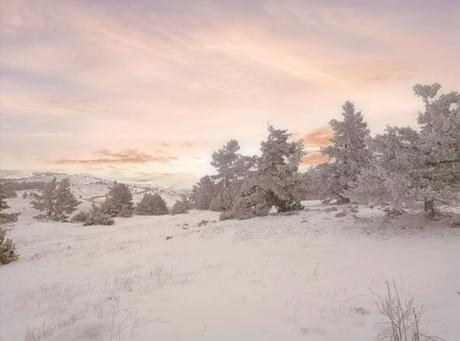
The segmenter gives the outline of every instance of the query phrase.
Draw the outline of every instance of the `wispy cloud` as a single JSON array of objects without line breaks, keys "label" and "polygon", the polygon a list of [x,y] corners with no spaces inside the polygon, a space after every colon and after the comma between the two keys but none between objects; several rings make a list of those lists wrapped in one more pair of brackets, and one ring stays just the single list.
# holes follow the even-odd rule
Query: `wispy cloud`
[{"label": "wispy cloud", "polygon": [[328,161],[328,157],[320,153],[321,152],[310,152],[303,157],[302,164],[305,165],[310,166],[314,166],[319,164],[324,163]]},{"label": "wispy cloud", "polygon": [[177,158],[172,156],[155,156],[133,149],[129,149],[118,152],[113,152],[106,149],[97,151],[92,153],[98,157],[87,159],[61,159],[50,162],[57,165],[70,165],[74,164],[87,165],[108,165],[131,164],[140,164],[152,162],[162,163],[166,163],[177,160]]},{"label": "wispy cloud", "polygon": [[305,134],[297,133],[293,136],[300,138],[304,142],[305,146],[310,147],[320,147],[325,146],[331,143],[332,134],[332,130],[329,126],[325,126],[311,131]]}]

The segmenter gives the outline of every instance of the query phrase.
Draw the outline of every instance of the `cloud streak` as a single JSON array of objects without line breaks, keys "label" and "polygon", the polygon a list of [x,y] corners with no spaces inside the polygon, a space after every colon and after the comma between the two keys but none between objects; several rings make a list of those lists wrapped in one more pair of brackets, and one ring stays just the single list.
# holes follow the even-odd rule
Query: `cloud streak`
[{"label": "cloud streak", "polygon": [[133,149],[128,149],[124,151],[117,152],[113,152],[106,149],[95,151],[93,154],[99,157],[88,159],[61,159],[50,162],[57,165],[89,165],[93,166],[102,165],[110,165],[133,164],[141,164],[153,162],[160,163],[168,163],[172,161],[176,161],[177,157],[167,156],[155,156]]}]

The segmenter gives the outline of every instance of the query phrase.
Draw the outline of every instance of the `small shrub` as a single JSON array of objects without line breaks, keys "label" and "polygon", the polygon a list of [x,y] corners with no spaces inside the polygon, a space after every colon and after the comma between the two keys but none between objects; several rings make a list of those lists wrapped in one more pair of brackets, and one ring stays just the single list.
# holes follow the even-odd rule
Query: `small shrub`
[{"label": "small shrub", "polygon": [[15,245],[12,241],[11,239],[7,239],[6,236],[6,232],[5,230],[0,228],[0,265],[3,265],[11,263],[13,261],[17,260],[19,255],[18,254],[16,250]]},{"label": "small shrub", "polygon": [[345,217],[347,214],[345,210],[342,211],[335,214],[335,217]]},{"label": "small shrub", "polygon": [[460,216],[455,216],[451,217],[451,218],[449,222],[449,226],[451,227],[455,227],[460,228]]},{"label": "small shrub", "polygon": [[14,222],[16,222],[18,219],[19,213],[0,213],[0,225],[3,224]]},{"label": "small shrub", "polygon": [[91,209],[88,213],[88,215],[86,221],[84,222],[84,226],[95,225],[113,225],[114,221],[113,217],[108,214],[103,212],[100,208],[93,204],[92,208]]},{"label": "small shrub", "polygon": [[379,298],[379,302],[377,304],[379,311],[384,317],[386,321],[387,327],[377,336],[376,340],[405,341],[438,341],[443,340],[442,338],[426,335],[421,332],[421,319],[423,311],[423,307],[417,307],[412,299],[403,302],[401,298],[395,282],[393,282],[393,286],[386,282],[386,293],[383,297],[373,293]]},{"label": "small shrub", "polygon": [[74,223],[84,223],[88,220],[89,214],[89,212],[81,211],[79,212],[71,218],[71,222]]},{"label": "small shrub", "polygon": [[208,224],[208,220],[202,220],[198,223],[198,227],[206,226]]}]

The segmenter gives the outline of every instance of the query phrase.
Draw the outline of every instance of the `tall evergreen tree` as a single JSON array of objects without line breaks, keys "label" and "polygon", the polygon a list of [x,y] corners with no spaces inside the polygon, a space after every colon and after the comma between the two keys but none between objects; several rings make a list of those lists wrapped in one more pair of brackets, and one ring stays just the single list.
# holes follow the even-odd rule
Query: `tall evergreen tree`
[{"label": "tall evergreen tree", "polygon": [[300,201],[303,195],[302,177],[298,170],[299,165],[304,154],[303,149],[303,144],[299,141],[288,142],[290,134],[285,130],[276,129],[269,125],[269,134],[267,140],[262,142],[261,147],[261,155],[255,162],[256,170],[249,171],[247,175],[239,188],[239,192],[234,201],[231,209],[223,214],[221,218],[237,218],[242,219],[260,215],[266,215],[273,206],[277,208],[279,212],[301,209]]},{"label": "tall evergreen tree", "polygon": [[333,131],[333,137],[331,141],[331,145],[322,149],[322,153],[329,157],[330,161],[324,170],[327,175],[327,181],[325,184],[325,192],[329,195],[335,197],[341,202],[349,202],[346,192],[349,188],[350,184],[356,180],[362,168],[368,165],[371,157],[370,152],[367,147],[366,141],[369,137],[369,131],[362,115],[361,112],[355,110],[354,104],[348,101],[342,106],[343,112],[342,111],[343,121],[333,120],[330,121],[330,125]]},{"label": "tall evergreen tree", "polygon": [[231,207],[233,199],[231,186],[238,175],[236,172],[238,161],[241,157],[239,153],[240,146],[236,140],[230,140],[229,142],[217,151],[212,154],[212,158],[211,165],[216,168],[217,174],[212,177],[216,184],[215,196],[211,199],[209,207],[212,210],[219,211],[223,211],[227,210]]},{"label": "tall evergreen tree", "polygon": [[69,215],[76,210],[77,206],[81,203],[75,198],[70,189],[70,183],[69,179],[65,178],[65,179],[61,180],[58,185],[56,191],[55,214],[55,219],[59,221],[66,221]]}]

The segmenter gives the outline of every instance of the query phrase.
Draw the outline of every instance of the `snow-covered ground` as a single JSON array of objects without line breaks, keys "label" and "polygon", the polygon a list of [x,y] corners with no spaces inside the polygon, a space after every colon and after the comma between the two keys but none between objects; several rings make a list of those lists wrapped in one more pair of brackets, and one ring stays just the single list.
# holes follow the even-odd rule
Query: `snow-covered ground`
[{"label": "snow-covered ground", "polygon": [[386,281],[396,281],[401,294],[425,308],[421,327],[428,333],[452,341],[459,340],[460,331],[460,229],[450,228],[441,222],[429,227],[422,218],[412,216],[395,219],[384,219],[382,211],[362,208],[356,213],[349,212],[345,217],[334,217],[337,212],[316,202],[307,202],[307,208],[298,214],[270,216],[243,221],[218,221],[218,214],[206,211],[192,211],[188,214],[174,216],[117,218],[115,225],[85,227],[78,224],[46,223],[33,221],[32,216],[36,214],[20,196],[8,201],[12,210],[22,212],[18,222],[8,226],[8,236],[16,241],[21,256],[19,261],[0,267],[0,340],[306,340],[373,340],[384,327],[376,306],[377,297],[370,290],[383,295]]}]

